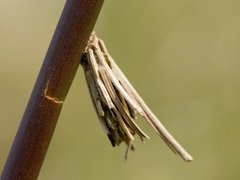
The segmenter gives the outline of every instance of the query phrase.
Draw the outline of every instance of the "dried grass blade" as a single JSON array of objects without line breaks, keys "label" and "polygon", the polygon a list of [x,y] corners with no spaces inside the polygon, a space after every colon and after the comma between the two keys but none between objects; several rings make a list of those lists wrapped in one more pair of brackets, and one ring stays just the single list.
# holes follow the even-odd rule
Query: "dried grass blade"
[{"label": "dried grass blade", "polygon": [[111,67],[114,69],[117,74],[118,79],[121,83],[124,88],[127,92],[129,94],[135,99],[147,115],[143,115],[149,123],[163,139],[166,143],[173,151],[178,153],[185,161],[192,161],[193,159],[189,153],[183,148],[167,130],[146,104],[131,84],[128,80],[114,61],[109,54],[105,45],[103,41],[99,39],[100,48],[104,51],[105,55],[110,63]]}]

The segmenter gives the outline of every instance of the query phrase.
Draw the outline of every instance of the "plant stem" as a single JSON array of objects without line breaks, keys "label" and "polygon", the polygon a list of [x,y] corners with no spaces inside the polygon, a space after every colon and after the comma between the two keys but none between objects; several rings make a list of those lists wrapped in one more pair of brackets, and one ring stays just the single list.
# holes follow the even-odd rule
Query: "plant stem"
[{"label": "plant stem", "polygon": [[63,103],[68,92],[76,72],[78,68],[81,55],[87,43],[87,41],[92,31],[101,8],[104,0],[67,0],[60,19],[50,45],[36,82],[18,130],[0,179],[3,180],[32,180],[37,179],[39,173],[58,119]]}]

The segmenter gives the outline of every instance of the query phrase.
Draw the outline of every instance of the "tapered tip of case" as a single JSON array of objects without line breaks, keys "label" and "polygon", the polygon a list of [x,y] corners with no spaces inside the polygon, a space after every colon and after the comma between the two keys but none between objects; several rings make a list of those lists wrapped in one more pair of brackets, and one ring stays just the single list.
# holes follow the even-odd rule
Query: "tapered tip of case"
[{"label": "tapered tip of case", "polygon": [[188,162],[192,162],[193,161],[193,157],[188,154],[187,154],[183,156],[182,156],[184,160],[184,161]]}]

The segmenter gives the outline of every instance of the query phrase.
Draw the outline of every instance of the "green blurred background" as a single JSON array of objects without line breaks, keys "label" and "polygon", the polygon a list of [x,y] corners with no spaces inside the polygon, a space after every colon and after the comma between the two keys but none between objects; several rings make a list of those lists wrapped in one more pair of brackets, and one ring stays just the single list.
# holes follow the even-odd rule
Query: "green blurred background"
[{"label": "green blurred background", "polygon": [[[40,174],[39,179],[43,180],[88,179],[86,180],[107,179],[121,180],[125,179],[138,180],[153,180],[157,179],[172,180],[178,179],[185,180],[240,180],[239,132],[240,122],[239,70],[240,66],[240,0],[225,1],[213,0],[168,0],[155,1],[122,0],[120,1],[106,1],[103,7],[95,28],[98,35],[104,39],[113,57],[139,92],[168,129],[194,157],[194,162],[185,164],[180,157],[174,155],[164,143],[142,119],[138,121],[152,139],[143,144],[136,139],[137,150],[131,153],[127,162],[122,162],[125,149],[124,143],[118,148],[112,148],[99,123],[90,100],[81,67],[79,69],[63,107],[58,123]],[[0,170],[4,165],[10,148],[33,87],[53,33],[65,2],[64,0],[46,1],[15,0],[11,1],[1,0],[0,5],[0,107]]]}]

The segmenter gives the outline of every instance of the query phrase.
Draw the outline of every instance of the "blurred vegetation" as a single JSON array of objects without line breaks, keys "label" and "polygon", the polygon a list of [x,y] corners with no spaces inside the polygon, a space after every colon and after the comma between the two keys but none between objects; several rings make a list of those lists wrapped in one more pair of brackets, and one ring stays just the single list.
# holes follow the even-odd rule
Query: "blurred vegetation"
[{"label": "blurred vegetation", "polygon": [[[103,38],[112,55],[139,92],[156,114],[187,150],[193,155],[194,159],[193,163],[186,163],[172,153],[162,141],[142,119],[138,121],[152,139],[143,144],[136,139],[137,150],[131,153],[127,162],[123,162],[124,144],[117,148],[112,148],[101,128],[91,103],[85,82],[82,69],[79,69],[66,100],[42,169],[39,178],[45,180],[56,179],[60,180],[71,179],[112,179],[116,180],[129,179],[133,180],[158,179],[170,180],[177,179],[188,180],[223,180],[227,179],[236,180],[240,179],[240,159],[239,152],[240,144],[239,138],[240,116],[240,70],[240,22],[240,1],[234,0],[226,1],[210,0],[192,1],[188,0],[154,1],[120,0],[122,1],[106,1],[95,28],[98,35]],[[55,1],[15,1],[0,0],[0,97],[0,169],[2,169],[30,95],[50,41],[65,2],[61,0]]]}]

